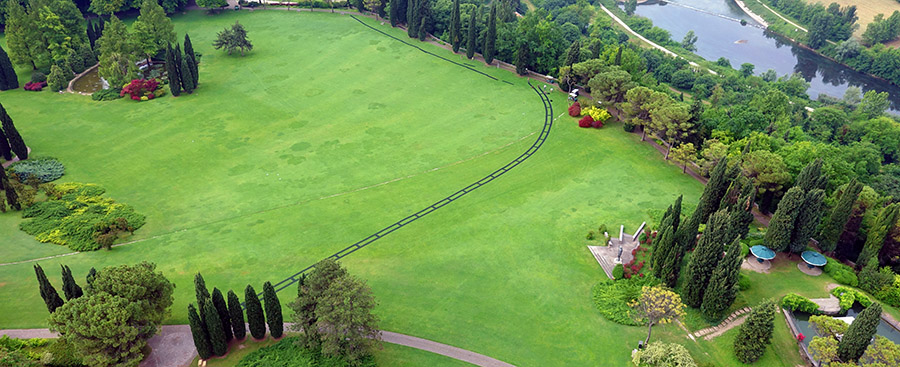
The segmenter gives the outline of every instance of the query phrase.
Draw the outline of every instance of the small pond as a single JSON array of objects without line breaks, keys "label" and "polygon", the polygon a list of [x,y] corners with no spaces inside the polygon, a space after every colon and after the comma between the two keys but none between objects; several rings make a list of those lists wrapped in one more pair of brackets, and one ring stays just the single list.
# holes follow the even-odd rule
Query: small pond
[{"label": "small pond", "polygon": [[99,73],[97,68],[95,68],[78,79],[73,83],[73,90],[77,92],[86,93],[91,93],[95,92],[104,88],[105,82],[100,78]]},{"label": "small pond", "polygon": [[[791,313],[792,316],[799,332],[806,336],[802,343],[808,347],[812,339],[812,337],[817,335],[809,323],[810,314],[797,311]],[[900,331],[894,328],[883,320],[882,319],[878,326],[876,333],[878,335],[884,336],[895,343],[900,344]],[[862,311],[862,307],[857,303],[853,308],[848,311],[846,316],[855,317],[858,313]]]}]

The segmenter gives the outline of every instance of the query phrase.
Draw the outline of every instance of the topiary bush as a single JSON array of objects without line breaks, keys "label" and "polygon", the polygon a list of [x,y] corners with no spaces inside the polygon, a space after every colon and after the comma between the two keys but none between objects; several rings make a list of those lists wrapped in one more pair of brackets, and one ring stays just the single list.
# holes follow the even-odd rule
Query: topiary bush
[{"label": "topiary bush", "polygon": [[132,207],[101,196],[105,190],[96,185],[77,183],[63,183],[45,188],[48,197],[46,201],[36,203],[23,211],[24,220],[18,227],[41,242],[48,242],[66,246],[76,251],[91,251],[99,249],[103,245],[110,245],[124,231],[132,232],[145,224],[145,216],[135,212]]},{"label": "topiary bush", "polygon": [[837,282],[840,284],[847,285],[853,287],[857,287],[859,282],[858,277],[854,270],[849,266],[843,264],[832,258],[828,258],[827,262],[823,269],[824,272],[830,276]]},{"label": "topiary bush", "polygon": [[20,182],[26,182],[30,177],[34,177],[44,183],[53,181],[63,176],[65,172],[65,166],[55,158],[47,157],[42,158],[33,158],[23,161],[19,161],[12,164],[8,169],[17,176]]},{"label": "topiary bush", "polygon": [[783,297],[781,303],[782,307],[786,308],[792,311],[798,311],[805,312],[811,314],[819,314],[818,305],[807,298],[801,296],[794,293],[790,293]]}]

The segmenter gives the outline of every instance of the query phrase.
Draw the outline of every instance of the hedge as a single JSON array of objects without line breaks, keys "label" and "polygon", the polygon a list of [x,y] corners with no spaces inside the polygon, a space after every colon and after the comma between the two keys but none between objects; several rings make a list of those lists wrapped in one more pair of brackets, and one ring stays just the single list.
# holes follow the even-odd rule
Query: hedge
[{"label": "hedge", "polygon": [[[275,344],[252,352],[243,357],[236,366],[239,367],[274,367],[293,366],[338,367],[344,367],[349,364],[342,357],[325,356],[320,353],[298,346],[298,337],[287,337]],[[361,363],[357,366],[366,367],[376,367],[374,358],[370,356],[362,359]]]},{"label": "hedge", "polygon": [[859,302],[864,307],[869,307],[873,302],[861,292],[855,289],[841,286],[836,288],[831,291],[831,294],[838,298],[840,303],[841,312],[845,312],[851,308],[855,302]]},{"label": "hedge", "polygon": [[799,311],[808,313],[813,314],[817,314],[820,312],[818,310],[819,306],[807,298],[801,296],[794,293],[790,293],[783,297],[781,303],[782,307],[789,309],[792,311]]},{"label": "hedge", "polygon": [[823,269],[824,272],[830,276],[837,282],[840,284],[847,285],[853,287],[857,287],[859,283],[857,274],[855,272],[851,267],[843,264],[832,258],[828,258],[826,264]]}]

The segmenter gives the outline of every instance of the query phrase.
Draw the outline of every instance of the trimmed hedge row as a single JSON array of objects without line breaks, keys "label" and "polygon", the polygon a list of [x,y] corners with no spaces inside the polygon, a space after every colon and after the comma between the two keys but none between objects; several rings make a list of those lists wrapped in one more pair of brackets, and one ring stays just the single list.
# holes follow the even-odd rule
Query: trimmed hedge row
[{"label": "trimmed hedge row", "polygon": [[789,309],[792,311],[799,311],[808,313],[813,314],[819,314],[818,305],[807,298],[801,296],[794,293],[790,293],[783,297],[781,303],[782,307]]}]

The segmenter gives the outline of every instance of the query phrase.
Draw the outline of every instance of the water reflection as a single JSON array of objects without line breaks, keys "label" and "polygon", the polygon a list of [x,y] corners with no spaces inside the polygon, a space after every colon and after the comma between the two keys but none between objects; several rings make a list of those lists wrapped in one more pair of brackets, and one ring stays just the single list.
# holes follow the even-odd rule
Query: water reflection
[{"label": "water reflection", "polygon": [[[900,114],[900,88],[889,83],[868,76],[843,66],[802,47],[794,46],[787,39],[753,26],[757,25],[729,0],[692,0],[684,4],[704,10],[693,10],[674,4],[660,3],[638,6],[636,13],[652,20],[655,25],[670,32],[673,40],[680,40],[692,29],[698,37],[696,53],[708,60],[716,60],[721,57],[729,59],[733,67],[737,68],[744,63],[753,63],[757,74],[773,68],[779,76],[798,72],[810,85],[808,93],[815,100],[821,93],[841,99],[849,86],[856,86],[865,91],[889,92],[892,112]],[[703,12],[712,12],[733,18],[746,19],[751,26],[741,26],[738,22]]]}]

